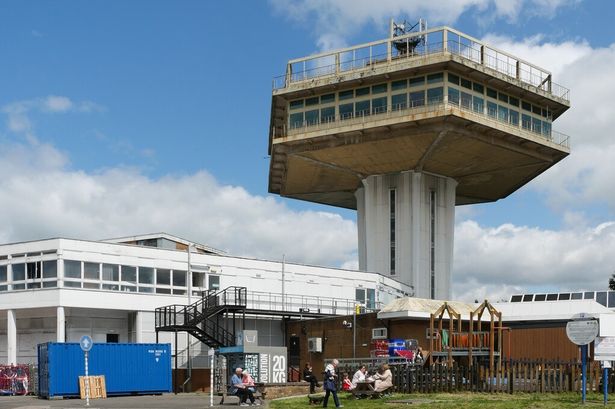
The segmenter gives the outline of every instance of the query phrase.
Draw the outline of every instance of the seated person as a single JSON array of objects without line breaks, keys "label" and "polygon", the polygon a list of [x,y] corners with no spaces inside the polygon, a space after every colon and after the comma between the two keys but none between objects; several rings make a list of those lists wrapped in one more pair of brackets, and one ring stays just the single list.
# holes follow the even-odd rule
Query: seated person
[{"label": "seated person", "polygon": [[253,393],[257,391],[256,390],[254,380],[252,376],[245,370],[242,373],[242,382],[247,388],[247,389]]},{"label": "seated person", "polygon": [[354,388],[353,387],[351,380],[350,381],[348,373],[343,373],[342,390],[347,391],[349,391]]},{"label": "seated person", "polygon": [[315,388],[320,386],[316,378],[313,373],[313,369],[310,363],[306,363],[305,368],[303,372],[303,376],[304,380],[310,383],[310,394],[314,394],[315,392]]},{"label": "seated person", "polygon": [[374,392],[383,392],[387,390],[393,386],[392,381],[392,374],[389,368],[389,364],[383,364],[378,371],[374,376],[375,381],[374,388]]},{"label": "seated person", "polygon": [[243,368],[236,368],[235,373],[231,378],[230,384],[230,388],[229,392],[233,395],[240,397],[240,406],[248,406],[247,401],[248,398],[253,405],[255,400],[252,392],[243,384],[242,377]]},{"label": "seated person", "polygon": [[352,389],[356,388],[357,384],[360,382],[365,382],[366,380],[366,372],[367,370],[365,365],[362,365],[355,373],[353,376],[351,383],[352,383]]}]

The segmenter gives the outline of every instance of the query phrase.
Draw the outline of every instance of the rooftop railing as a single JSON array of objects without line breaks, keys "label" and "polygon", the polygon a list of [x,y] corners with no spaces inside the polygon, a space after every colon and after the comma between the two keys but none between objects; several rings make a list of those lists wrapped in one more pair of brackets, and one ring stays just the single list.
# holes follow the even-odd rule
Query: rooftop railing
[{"label": "rooftop railing", "polygon": [[[551,73],[537,66],[448,27],[441,27],[421,32],[411,33],[405,35],[288,61],[286,74],[273,79],[273,90],[287,88],[292,84],[315,79],[374,69],[381,67],[391,70],[401,69],[419,59],[438,54],[454,55],[483,66],[509,78],[534,87],[555,97],[569,101],[569,90],[553,82]],[[408,45],[405,49],[412,51],[403,53],[396,50],[394,43],[405,41],[409,44],[418,37],[424,38],[423,42],[413,48]]]},{"label": "rooftop railing", "polygon": [[446,96],[442,99],[414,105],[394,105],[357,114],[339,115],[331,116],[314,123],[306,122],[296,123],[289,129],[283,128],[283,135],[274,135],[274,138],[302,134],[308,131],[317,131],[333,129],[342,126],[369,123],[379,120],[383,120],[391,118],[400,118],[410,115],[432,114],[439,112],[443,115],[453,114],[455,109],[463,111],[465,117],[475,116],[493,127],[502,126],[519,131],[523,135],[545,140],[566,148],[570,148],[570,136],[553,130],[544,131],[542,127],[538,130],[533,123],[524,123],[522,118],[518,118],[518,124],[511,123],[510,117],[500,118],[497,113],[490,115],[484,105],[481,110],[471,106],[466,106],[460,101],[450,101]]}]

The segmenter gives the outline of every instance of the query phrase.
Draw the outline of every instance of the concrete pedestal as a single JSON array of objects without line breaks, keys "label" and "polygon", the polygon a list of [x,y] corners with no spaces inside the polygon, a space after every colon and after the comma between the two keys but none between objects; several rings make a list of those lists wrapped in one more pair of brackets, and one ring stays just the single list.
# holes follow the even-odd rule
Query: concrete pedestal
[{"label": "concrete pedestal", "polygon": [[361,270],[378,272],[389,276],[414,287],[414,296],[421,298],[450,299],[450,287],[453,250],[456,181],[450,178],[412,171],[395,174],[370,176],[363,180],[363,187],[356,191],[359,244],[359,266]]}]

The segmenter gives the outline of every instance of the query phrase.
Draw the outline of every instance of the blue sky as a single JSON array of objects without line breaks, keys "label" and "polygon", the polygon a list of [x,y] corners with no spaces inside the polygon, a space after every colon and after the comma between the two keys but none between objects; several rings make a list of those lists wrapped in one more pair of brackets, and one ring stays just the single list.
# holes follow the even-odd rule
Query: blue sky
[{"label": "blue sky", "polygon": [[[0,104],[5,124],[0,125],[0,154],[6,163],[0,170],[8,181],[0,185],[0,193],[21,203],[30,201],[21,190],[13,190],[17,176],[27,166],[25,183],[36,187],[36,181],[51,174],[74,182],[60,195],[42,190],[39,200],[44,203],[57,196],[57,214],[79,214],[78,220],[98,220],[91,229],[59,216],[45,217],[52,210],[33,207],[30,214],[16,204],[3,208],[7,224],[0,232],[3,242],[47,236],[84,236],[93,238],[163,229],[182,236],[192,236],[235,253],[267,257],[286,253],[295,254],[297,261],[352,266],[357,256],[353,212],[273,197],[267,194],[268,161],[267,144],[272,78],[284,72],[286,60],[320,51],[332,41],[324,41],[323,33],[332,35],[334,44],[353,44],[385,38],[389,16],[414,20],[423,15],[431,26],[447,24],[473,36],[493,39],[499,45],[517,43],[527,59],[542,59],[548,52],[565,60],[547,59],[545,68],[562,74],[554,80],[572,89],[572,105],[579,93],[573,68],[583,57],[609,62],[615,35],[612,25],[615,3],[609,1],[483,0],[456,0],[447,7],[419,1],[399,1],[339,3],[318,1],[274,1],[0,1]],[[612,221],[615,200],[600,187],[601,180],[586,179],[586,174],[608,173],[607,169],[584,169],[584,157],[579,156],[578,164],[567,168],[570,158],[508,198],[495,203],[459,209],[458,223],[475,223],[486,235],[504,225],[544,234],[566,234],[582,227],[579,241],[603,223]],[[600,131],[612,129],[608,118],[595,129],[579,128],[573,110],[554,128],[573,135],[573,151],[610,153],[612,145]],[[290,234],[279,239],[265,227],[289,220],[311,226],[314,236],[307,242],[344,242],[344,248],[328,247],[297,252],[284,248]],[[129,215],[143,205],[142,200],[179,218],[172,208],[184,208],[191,215],[175,225],[163,217],[134,224],[110,216],[119,209]],[[111,200],[115,207],[98,209],[84,196],[78,212],[69,197],[82,194],[90,187],[99,204]],[[221,202],[210,208],[205,192],[224,197],[232,191],[241,197],[227,199],[238,206],[234,214]],[[261,209],[259,225],[247,225],[238,215]],[[197,180],[205,186],[202,191],[174,189]],[[185,227],[201,216],[204,220],[199,232]],[[322,238],[321,226],[331,226],[339,232]],[[151,189],[146,192],[126,185],[128,180]],[[132,191],[135,196],[119,196],[118,191]],[[576,190],[565,185],[572,179]],[[511,282],[509,288],[524,288]],[[163,190],[167,197],[155,196]],[[613,88],[612,82],[601,87]]]}]

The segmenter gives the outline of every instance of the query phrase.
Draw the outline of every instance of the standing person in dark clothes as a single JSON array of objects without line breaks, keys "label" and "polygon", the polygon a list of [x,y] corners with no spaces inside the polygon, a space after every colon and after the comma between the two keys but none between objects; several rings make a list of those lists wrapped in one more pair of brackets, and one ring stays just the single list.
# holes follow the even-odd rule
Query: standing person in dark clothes
[{"label": "standing person in dark clothes", "polygon": [[336,408],[340,408],[344,406],[339,404],[339,400],[337,394],[337,378],[336,369],[339,363],[338,359],[334,359],[331,363],[327,365],[325,369],[324,388],[326,392],[323,402],[323,407],[327,407],[329,395],[333,395],[333,397]]}]

